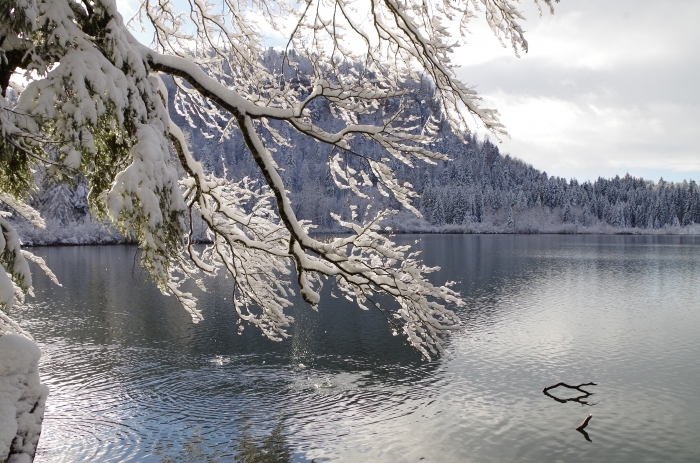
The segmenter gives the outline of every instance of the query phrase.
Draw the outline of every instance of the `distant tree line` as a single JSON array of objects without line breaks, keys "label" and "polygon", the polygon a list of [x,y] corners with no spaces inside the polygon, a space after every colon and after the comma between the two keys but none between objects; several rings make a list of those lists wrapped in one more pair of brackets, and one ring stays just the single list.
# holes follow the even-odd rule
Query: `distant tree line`
[{"label": "distant tree line", "polygon": [[[700,193],[696,181],[668,182],[661,179],[657,182],[629,176],[582,182],[551,176],[516,158],[502,154],[493,142],[466,135],[467,145],[462,142],[444,124],[439,127],[441,135],[437,149],[449,155],[452,161],[441,161],[434,165],[421,164],[411,167],[394,158],[388,163],[400,180],[409,182],[422,197],[415,202],[427,224],[434,226],[482,224],[481,230],[504,230],[527,231],[521,225],[545,213],[553,223],[592,227],[603,224],[621,228],[660,229],[669,226],[685,226],[700,222]],[[360,215],[369,202],[398,207],[391,199],[378,196],[364,202],[336,186],[325,159],[332,154],[327,147],[291,133],[282,133],[295,142],[277,149],[276,160],[284,170],[283,177],[292,194],[292,203],[301,217],[310,220],[329,230],[336,226],[328,211],[340,212],[346,220],[350,215],[348,204],[360,206],[356,209]],[[220,174],[226,168],[230,174],[238,177],[258,175],[238,136],[223,140],[203,130],[193,128],[190,132],[190,141],[207,167]],[[412,100],[405,103],[414,109],[416,119],[423,123],[431,112],[424,103],[431,101],[429,84],[416,91]],[[320,104],[310,108],[316,118],[323,119],[329,109]],[[363,168],[363,160],[347,154],[349,166],[359,169]],[[278,59],[274,51],[270,51],[270,61]]]},{"label": "distant tree line", "polygon": [[[640,232],[700,224],[700,193],[696,181],[668,182],[661,179],[657,182],[629,176],[582,182],[551,176],[516,158],[501,154],[497,144],[466,134],[466,144],[453,134],[446,123],[438,124],[439,141],[433,148],[448,155],[453,160],[410,166],[394,158],[386,161],[401,181],[410,183],[420,196],[413,203],[424,216],[419,231],[468,230],[486,232],[540,232],[545,221],[550,230],[592,229],[604,225],[621,229],[634,229]],[[362,219],[367,206],[401,208],[394,198],[377,195],[363,199],[337,186],[326,160],[333,154],[329,147],[292,131],[288,126],[277,126],[280,136],[291,141],[287,146],[278,146],[274,155],[284,181],[291,194],[292,206],[300,218],[310,220],[319,226],[320,231],[338,231],[338,225],[329,212],[336,212],[345,220]],[[260,177],[259,170],[235,130],[222,137],[220,127],[190,126],[186,134],[193,153],[210,171],[236,179]],[[90,221],[86,182],[78,178],[60,184],[46,176],[30,203],[43,213],[50,227],[60,227],[65,235],[70,227]],[[404,103],[412,109],[418,122],[423,124],[434,110],[426,105],[432,101],[430,84],[419,85]],[[314,119],[333,121],[329,106],[321,102],[308,107]],[[365,159],[352,154],[343,154],[348,166],[357,170],[363,170]],[[170,111],[174,122],[181,126],[188,126],[188,121],[178,113],[175,100],[170,100]],[[270,49],[265,59],[270,68],[279,65],[280,55]],[[406,227],[401,220],[391,224],[396,231],[417,231]],[[175,94],[173,81],[165,80],[170,96]],[[364,153],[377,148],[368,141]],[[377,123],[360,115],[359,122]],[[300,85],[296,80],[290,79],[289,85]],[[376,184],[377,179],[369,173],[370,180]]]},{"label": "distant tree line", "polygon": [[455,160],[425,171],[422,181],[419,175],[414,179],[422,192],[421,210],[430,224],[437,225],[492,221],[500,216],[513,225],[514,218],[533,211],[545,210],[557,216],[561,222],[586,226],[604,223],[614,227],[648,229],[658,229],[668,226],[685,226],[700,222],[700,194],[697,183],[691,180],[678,183],[667,182],[662,179],[656,183],[627,175],[610,179],[599,178],[592,183],[588,181],[580,183],[575,179],[568,180],[558,177],[552,177],[519,160],[500,154],[497,147],[488,141],[482,142],[473,141],[467,148],[451,154]]}]

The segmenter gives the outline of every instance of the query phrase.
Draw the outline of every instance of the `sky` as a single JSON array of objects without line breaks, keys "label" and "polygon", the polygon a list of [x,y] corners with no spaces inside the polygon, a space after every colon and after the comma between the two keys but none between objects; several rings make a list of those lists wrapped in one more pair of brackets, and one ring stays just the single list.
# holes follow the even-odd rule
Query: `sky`
[{"label": "sky", "polygon": [[554,16],[545,10],[541,19],[533,2],[524,0],[520,7],[528,20],[523,24],[530,51],[517,59],[511,49],[504,49],[482,21],[472,21],[472,34],[455,58],[459,63],[458,76],[482,95],[484,106],[497,108],[510,136],[502,139],[499,149],[553,175],[582,181],[628,174],[656,181],[661,177],[668,181],[700,180],[700,26],[700,1],[670,0],[664,2],[645,0],[563,0],[555,6]]}]

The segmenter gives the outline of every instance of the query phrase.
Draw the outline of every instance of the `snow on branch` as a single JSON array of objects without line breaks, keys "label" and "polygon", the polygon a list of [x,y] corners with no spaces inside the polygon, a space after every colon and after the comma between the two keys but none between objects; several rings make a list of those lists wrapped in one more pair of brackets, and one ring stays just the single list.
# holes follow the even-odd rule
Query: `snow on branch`
[{"label": "snow on branch", "polygon": [[[332,150],[329,169],[338,184],[369,202],[375,194],[389,195],[401,206],[421,215],[411,202],[417,197],[410,184],[397,178],[394,167],[397,162],[413,168],[417,162],[434,163],[448,158],[436,148],[439,125],[449,125],[462,140],[475,122],[497,135],[506,133],[495,110],[481,107],[479,95],[457,79],[450,58],[461,42],[453,33],[465,34],[468,22],[482,12],[492,30],[516,49],[528,50],[519,21],[524,19],[510,0],[463,0],[458,2],[405,0],[310,0],[303,5],[285,0],[175,2],[142,0],[134,21],[126,25],[114,0],[37,0],[30,2],[1,0],[3,15],[0,31],[0,201],[39,227],[43,220],[20,199],[34,189],[34,169],[41,167],[58,182],[80,174],[87,180],[89,206],[96,215],[110,220],[123,235],[139,242],[142,264],[162,292],[175,295],[196,322],[202,319],[194,295],[181,286],[188,280],[205,290],[203,275],[225,272],[232,277],[233,306],[240,320],[257,326],[270,339],[283,339],[293,319],[284,312],[291,303],[294,273],[303,299],[316,308],[324,282],[332,281],[332,290],[366,308],[374,307],[427,358],[442,352],[441,335],[459,327],[459,319],[449,308],[465,304],[449,284],[435,287],[426,276],[437,269],[424,266],[416,253],[382,233],[382,224],[395,210],[367,211],[361,221],[353,210],[351,221],[333,216],[350,235],[324,242],[309,234],[314,226],[297,218],[274,156],[277,147],[289,146],[292,132]],[[168,111],[171,100],[188,125],[202,125],[224,137],[240,137],[262,177],[262,183],[230,173],[219,177],[206,171]],[[27,259],[51,274],[41,260],[23,252],[11,224],[1,218],[3,259],[0,271],[0,304],[7,308],[32,287]],[[206,223],[212,244],[201,250],[193,246],[193,212]],[[263,32],[272,29],[289,39],[283,54],[265,49]],[[153,31],[151,47],[136,41],[129,24]],[[173,77],[176,93],[169,96],[162,75]],[[423,98],[420,111],[415,111],[416,94]],[[389,296],[394,305],[380,302],[380,295]],[[326,108],[330,117],[319,117],[319,108]],[[46,156],[47,146],[58,156]],[[20,73],[28,84],[20,86]],[[21,89],[18,96],[7,88]]]}]

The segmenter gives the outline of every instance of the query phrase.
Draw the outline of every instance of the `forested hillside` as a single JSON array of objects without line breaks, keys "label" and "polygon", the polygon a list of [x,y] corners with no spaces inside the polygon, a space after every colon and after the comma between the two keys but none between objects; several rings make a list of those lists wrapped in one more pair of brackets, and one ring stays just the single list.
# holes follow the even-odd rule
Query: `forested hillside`
[{"label": "forested hillside", "polygon": [[[466,135],[466,145],[443,124],[436,129],[440,131],[438,150],[449,155],[452,161],[440,161],[434,165],[422,163],[411,167],[394,158],[386,161],[401,181],[410,183],[420,196],[413,203],[423,215],[422,220],[405,210],[386,223],[394,232],[561,233],[696,233],[700,220],[700,192],[694,180],[674,183],[625,176],[580,183],[575,180],[551,176],[516,158],[501,154],[496,143]],[[292,140],[288,145],[281,144],[274,153],[277,164],[284,169],[282,176],[291,193],[293,207],[300,218],[311,220],[319,226],[318,231],[343,231],[330,212],[339,213],[344,220],[361,220],[370,203],[374,210],[385,206],[401,209],[393,197],[358,198],[347,189],[340,189],[327,164],[333,154],[328,146],[291,132],[289,126],[277,126],[270,121],[271,128],[279,130],[280,137]],[[85,182],[79,178],[60,183],[42,181],[41,191],[35,192],[31,202],[46,218],[47,230],[36,230],[26,224],[18,224],[23,241],[34,244],[113,242],[123,241],[122,237],[93,219],[88,210]],[[172,100],[169,107],[174,121],[182,127],[189,127],[187,135],[194,154],[210,170],[234,179],[259,177],[259,170],[235,130],[223,138],[219,130],[202,122],[206,117],[187,120],[177,112],[180,102]],[[412,95],[402,102],[412,109],[417,121],[423,123],[428,116],[431,87],[427,84],[413,89]],[[331,120],[328,105],[314,104],[309,108],[316,120]],[[360,170],[366,160],[358,155],[340,153],[351,169]],[[279,66],[280,55],[270,49],[267,58],[269,67]],[[202,225],[196,223],[198,239],[206,239]],[[173,80],[167,80],[171,96],[175,93]],[[305,84],[290,78],[286,85]],[[369,151],[377,147],[368,142],[364,148]],[[197,108],[186,108],[189,114],[197,113]],[[370,175],[370,181],[376,183],[377,179]]]},{"label": "forested hillside", "polygon": [[[404,213],[390,224],[398,232],[423,231],[529,232],[606,231],[606,226],[645,232],[700,223],[700,192],[695,182],[671,183],[660,180],[656,182],[629,176],[580,183],[575,180],[551,176],[516,158],[501,154],[496,144],[469,136],[465,145],[446,126],[442,126],[439,150],[449,155],[452,161],[440,161],[437,165],[421,164],[411,167],[395,159],[389,164],[400,180],[409,182],[421,196],[415,204],[424,216],[423,220],[412,219],[412,214]],[[325,230],[338,229],[328,211],[349,215],[350,193],[337,187],[327,163],[331,151],[323,145],[300,139],[290,146],[278,147],[277,162],[282,167],[297,213],[303,218],[312,220]],[[207,138],[207,132],[192,129],[190,139],[207,167],[220,173],[225,167],[232,176],[257,176],[257,169],[237,137],[222,141],[216,137]],[[368,203],[399,207],[390,198],[379,196],[366,201],[353,199],[360,220]],[[421,110],[427,86],[410,102],[417,117],[425,117]],[[358,170],[362,167],[363,159],[346,155],[351,166]],[[315,107],[322,118],[325,107]]]}]

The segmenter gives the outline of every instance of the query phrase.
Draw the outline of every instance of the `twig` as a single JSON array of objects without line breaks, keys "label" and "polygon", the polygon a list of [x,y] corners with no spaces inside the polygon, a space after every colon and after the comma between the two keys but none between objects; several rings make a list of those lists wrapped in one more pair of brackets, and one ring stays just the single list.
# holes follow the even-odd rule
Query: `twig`
[{"label": "twig", "polygon": [[578,431],[582,431],[585,429],[592,417],[592,414],[589,414],[580,426],[575,429]]},{"label": "twig", "polygon": [[557,383],[557,384],[550,386],[544,388],[543,391],[545,393],[549,390],[562,386],[567,388],[579,390],[579,391],[588,394],[592,394],[586,390],[580,389],[584,386],[588,386],[592,385],[596,387],[597,383],[591,382],[587,383],[583,383],[575,386],[569,385],[565,383],[561,382]]}]

